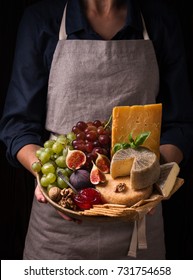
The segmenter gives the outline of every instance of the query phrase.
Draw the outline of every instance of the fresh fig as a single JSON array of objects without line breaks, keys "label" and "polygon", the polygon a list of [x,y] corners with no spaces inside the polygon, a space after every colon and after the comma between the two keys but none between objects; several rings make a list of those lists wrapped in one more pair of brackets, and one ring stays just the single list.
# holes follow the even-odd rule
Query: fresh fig
[{"label": "fresh fig", "polygon": [[90,180],[93,185],[97,185],[97,184],[106,182],[106,177],[104,173],[94,164],[94,163],[93,161],[93,166],[90,173]]},{"label": "fresh fig", "polygon": [[68,152],[66,158],[66,164],[69,169],[74,170],[80,169],[86,162],[86,157],[85,153],[79,150],[72,150],[68,149]]},{"label": "fresh fig", "polygon": [[109,173],[110,171],[110,161],[108,157],[102,154],[97,153],[97,158],[95,162],[96,166],[104,173]]},{"label": "fresh fig", "polygon": [[90,180],[90,174],[87,170],[81,169],[77,170],[76,170],[71,174],[70,178],[70,182],[73,186],[75,189],[79,190],[83,188],[93,187],[91,186],[93,186]]}]

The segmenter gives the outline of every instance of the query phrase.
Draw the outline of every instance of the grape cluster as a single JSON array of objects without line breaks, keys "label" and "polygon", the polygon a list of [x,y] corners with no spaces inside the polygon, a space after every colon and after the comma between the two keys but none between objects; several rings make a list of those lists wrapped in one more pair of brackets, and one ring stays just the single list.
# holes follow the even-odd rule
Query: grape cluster
[{"label": "grape cluster", "polygon": [[69,169],[66,163],[67,154],[69,149],[72,150],[79,150],[85,153],[86,157],[86,163],[83,168],[90,171],[93,165],[92,163],[96,161],[98,154],[102,154],[110,158],[111,136],[111,129],[104,123],[98,120],[91,122],[87,122],[79,121],[76,125],[72,127],[72,131],[64,135],[58,135],[54,140],[50,139],[45,142],[43,147],[37,150],[36,155],[39,161],[32,163],[32,169],[40,175],[40,182],[43,187],[49,187],[54,185],[62,189],[68,187],[67,183],[62,180],[58,175],[58,173],[60,170],[65,177],[68,182],[73,171],[74,170]]},{"label": "grape cluster", "polygon": [[63,189],[67,187],[67,185],[57,174],[60,170],[65,177],[69,182],[69,178],[73,171],[69,169],[66,164],[66,157],[69,149],[73,149],[72,143],[76,136],[72,131],[66,135],[60,135],[54,140],[48,140],[44,143],[44,147],[37,150],[36,155],[39,161],[33,163],[32,168],[35,172],[39,173],[41,178],[40,182],[43,187],[46,187],[53,184],[58,187]]},{"label": "grape cluster", "polygon": [[[43,147],[37,150],[36,155],[39,161],[32,163],[32,169],[39,174],[40,179],[40,183],[49,192],[53,186],[62,189],[68,188],[68,183],[64,182],[69,181],[71,176],[74,171],[68,168],[69,164],[69,150],[81,150],[86,156],[86,164],[82,167],[90,172],[94,162],[96,161],[98,154],[102,154],[110,158],[111,136],[111,130],[108,125],[98,120],[91,122],[78,121],[76,125],[72,127],[72,131],[64,135],[58,135],[54,140],[50,139],[45,142]],[[102,203],[100,193],[92,187],[87,188],[80,190],[77,194],[73,196],[73,202],[80,210],[89,209],[94,204]],[[62,173],[66,180],[64,181],[59,175],[59,171]],[[61,200],[66,202],[64,196]]]},{"label": "grape cluster", "polygon": [[92,162],[96,162],[95,161],[97,157],[97,153],[105,155],[110,158],[111,136],[111,129],[99,120],[96,120],[92,122],[87,122],[79,121],[76,125],[72,127],[72,131],[76,136],[74,140],[72,142],[73,148],[79,150],[83,151],[86,155],[87,159],[86,163],[85,168],[89,170],[92,166]]}]

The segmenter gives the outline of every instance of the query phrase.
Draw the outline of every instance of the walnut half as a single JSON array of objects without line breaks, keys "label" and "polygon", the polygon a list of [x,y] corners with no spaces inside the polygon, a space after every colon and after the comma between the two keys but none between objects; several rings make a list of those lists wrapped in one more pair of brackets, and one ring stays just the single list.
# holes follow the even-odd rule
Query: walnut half
[{"label": "walnut half", "polygon": [[65,208],[73,210],[77,210],[77,207],[73,200],[74,193],[72,189],[68,188],[61,190],[62,199],[61,197],[61,200],[57,203],[61,206]]},{"label": "walnut half", "polygon": [[118,183],[120,184],[116,185],[115,192],[117,193],[124,192],[126,188],[126,184],[124,183]]}]

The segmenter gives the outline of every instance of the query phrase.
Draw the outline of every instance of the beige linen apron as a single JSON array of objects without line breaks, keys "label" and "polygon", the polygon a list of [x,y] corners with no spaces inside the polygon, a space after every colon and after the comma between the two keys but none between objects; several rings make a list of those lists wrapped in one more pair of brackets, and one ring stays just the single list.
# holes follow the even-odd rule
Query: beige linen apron
[{"label": "beige linen apron", "polygon": [[[105,120],[109,118],[114,106],[122,105],[143,104],[154,103],[158,92],[159,84],[159,76],[157,63],[152,42],[147,37],[144,27],[144,40],[99,41],[85,40],[66,40],[65,27],[65,10],[64,12],[60,33],[60,38],[55,51],[50,74],[47,104],[47,113],[46,128],[50,131],[56,133],[66,133],[70,131],[77,121],[92,121],[96,119]],[[134,259],[137,243],[137,227],[140,228],[144,221],[136,224],[118,221],[107,222],[83,221],[81,225],[63,220],[49,204],[41,204],[34,199],[24,252],[24,259]],[[162,210],[161,205],[157,207],[155,215],[147,215],[146,224],[147,250],[145,236],[140,239],[140,229],[138,236],[139,240],[137,254],[138,259],[165,259],[163,231]],[[139,242],[144,239],[144,244]]]}]

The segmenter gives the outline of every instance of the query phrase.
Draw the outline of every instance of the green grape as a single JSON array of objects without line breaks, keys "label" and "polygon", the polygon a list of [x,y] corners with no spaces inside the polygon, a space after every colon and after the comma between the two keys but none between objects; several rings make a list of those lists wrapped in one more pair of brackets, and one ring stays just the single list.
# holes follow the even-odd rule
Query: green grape
[{"label": "green grape", "polygon": [[[58,187],[63,188],[61,189],[66,188],[68,187],[67,183],[63,181],[59,176],[57,179]],[[67,177],[66,178],[69,182],[69,178]]]},{"label": "green grape", "polygon": [[53,149],[54,153],[59,154],[63,151],[63,145],[61,143],[57,142],[55,142],[52,147],[52,151]]},{"label": "green grape", "polygon": [[65,156],[66,158],[68,151],[68,149],[66,148],[64,148],[62,153],[64,157]]},{"label": "green grape", "polygon": [[71,132],[66,135],[62,134],[60,135],[54,140],[49,139],[44,143],[44,147],[40,148],[36,153],[36,155],[38,158],[40,162],[34,163],[32,168],[36,172],[42,172],[43,176],[41,177],[40,182],[43,187],[49,187],[47,186],[53,187],[53,185],[55,185],[63,189],[68,187],[68,184],[61,179],[61,178],[57,176],[57,171],[58,173],[59,169],[69,182],[69,178],[73,171],[68,168],[67,167],[66,162],[66,158],[68,151],[68,149],[73,150],[72,141],[76,139],[76,136],[74,132]]},{"label": "green grape", "polygon": [[66,176],[69,177],[70,177],[70,176],[73,172],[73,170],[72,170],[67,167],[66,166],[65,171],[68,175]]},{"label": "green grape", "polygon": [[49,161],[50,158],[50,154],[44,151],[42,151],[39,156],[39,159],[41,162],[43,164]]},{"label": "green grape", "polygon": [[49,184],[48,180],[46,176],[47,175],[43,175],[40,180],[40,182],[43,187],[47,187]]},{"label": "green grape", "polygon": [[51,155],[55,154],[53,153],[55,152],[51,149],[53,148],[48,148],[50,147],[44,149],[45,152],[50,154]]},{"label": "green grape", "polygon": [[32,165],[32,170],[38,173],[42,170],[41,169],[42,166],[40,162],[34,162]]},{"label": "green grape", "polygon": [[66,157],[64,156],[60,156],[55,160],[56,164],[60,167],[64,167],[63,168],[67,166],[66,163]]},{"label": "green grape", "polygon": [[43,150],[44,152],[44,148],[41,148],[37,150],[36,153],[37,158],[39,158],[40,155]]},{"label": "green grape", "polygon": [[55,173],[55,169],[54,165],[50,162],[46,162],[41,168],[42,173],[45,174],[51,173]]},{"label": "green grape", "polygon": [[47,140],[44,144],[44,148],[52,148],[52,147],[55,142],[55,140]]},{"label": "green grape", "polygon": [[46,176],[47,181],[49,184],[53,184],[56,180],[56,175],[53,173],[48,173]]},{"label": "green grape", "polygon": [[69,174],[67,170],[65,170],[69,168],[64,168],[66,169],[58,167],[56,170],[56,174],[57,173],[60,171],[65,177],[69,177]]},{"label": "green grape", "polygon": [[72,145],[68,145],[67,148],[67,149],[71,150],[74,150],[74,147]]},{"label": "green grape", "polygon": [[68,141],[68,140],[66,136],[67,135],[59,135],[56,140],[58,142],[64,145],[67,145]]},{"label": "green grape", "polygon": [[76,134],[74,132],[70,132],[67,134],[67,138],[70,142],[71,145],[72,141],[76,139]]},{"label": "green grape", "polygon": [[51,155],[50,159],[54,161],[55,163],[55,161],[58,157],[58,155],[56,154],[52,154],[54,155]]},{"label": "green grape", "polygon": [[57,164],[56,164],[54,159],[53,161],[50,157],[49,163],[51,163],[55,168],[56,169],[57,168]]}]

